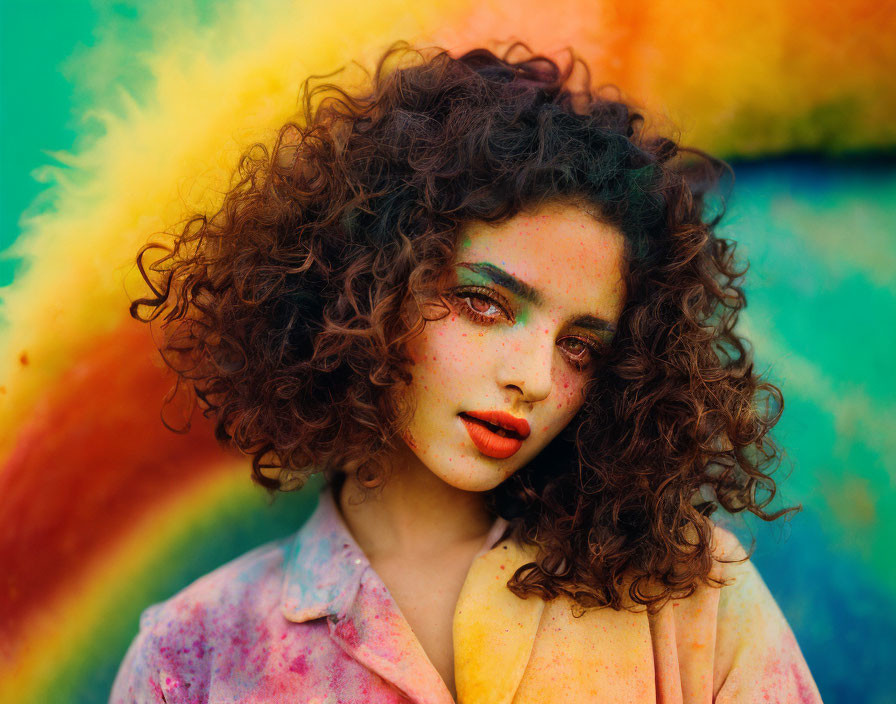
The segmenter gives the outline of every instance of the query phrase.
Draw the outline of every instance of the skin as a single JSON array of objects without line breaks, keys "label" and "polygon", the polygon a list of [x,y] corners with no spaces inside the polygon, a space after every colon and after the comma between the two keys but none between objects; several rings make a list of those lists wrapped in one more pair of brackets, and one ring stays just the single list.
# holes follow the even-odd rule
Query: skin
[{"label": "skin", "polygon": [[[494,520],[485,507],[483,495],[528,463],[569,423],[584,402],[583,389],[590,375],[588,344],[604,344],[613,333],[571,324],[585,314],[616,324],[624,306],[623,261],[624,242],[621,233],[572,203],[554,202],[521,214],[497,226],[475,222],[463,227],[445,295],[451,314],[430,323],[409,345],[414,380],[405,391],[416,405],[412,421],[403,434],[405,444],[392,460],[390,478],[380,490],[363,501],[351,473],[337,501],[347,525],[396,600],[453,695],[451,622],[457,597],[470,566]],[[475,447],[458,413],[499,409],[530,422],[531,434],[516,453],[504,460],[485,456]],[[540,301],[532,302],[495,283],[485,271],[503,271],[537,290]],[[493,292],[469,291],[470,287],[488,286]],[[493,297],[498,305],[479,297],[481,292]],[[471,309],[490,321],[478,319]]]}]

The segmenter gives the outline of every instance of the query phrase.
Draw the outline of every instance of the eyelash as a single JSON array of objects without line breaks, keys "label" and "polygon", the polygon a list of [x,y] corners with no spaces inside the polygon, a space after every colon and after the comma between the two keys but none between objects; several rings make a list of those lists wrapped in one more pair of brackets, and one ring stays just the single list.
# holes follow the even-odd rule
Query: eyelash
[{"label": "eyelash", "polygon": [[[511,324],[515,324],[515,317],[508,302],[500,293],[489,287],[474,286],[452,289],[453,296],[461,301],[468,298],[479,298],[501,309],[502,313],[509,319]],[[464,302],[460,311],[472,320],[489,325],[498,323],[497,318],[483,314],[473,309]],[[573,336],[562,338],[564,340],[573,340],[582,344],[588,349],[592,356],[591,361],[602,352],[605,346],[601,343],[582,337]],[[581,371],[590,367],[589,361],[579,360],[572,356],[566,355],[572,365]]]}]

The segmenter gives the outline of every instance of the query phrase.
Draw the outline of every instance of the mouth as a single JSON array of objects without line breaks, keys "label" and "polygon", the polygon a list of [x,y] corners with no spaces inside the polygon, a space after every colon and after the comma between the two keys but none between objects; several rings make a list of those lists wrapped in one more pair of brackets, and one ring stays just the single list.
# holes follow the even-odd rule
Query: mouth
[{"label": "mouth", "polygon": [[508,414],[489,412],[476,413],[464,412],[459,415],[474,444],[481,453],[491,458],[502,459],[510,457],[520,449],[524,440],[529,434],[528,423],[523,419],[517,419]]},{"label": "mouth", "polygon": [[491,431],[503,437],[511,437],[519,439],[523,439],[519,433],[512,429],[478,418],[467,413],[461,413],[460,416],[468,420],[481,425]]},{"label": "mouth", "polygon": [[459,413],[461,416],[484,424],[493,431],[508,437],[516,437],[522,440],[526,439],[530,433],[529,423],[524,418],[518,418],[504,411],[471,411]]}]

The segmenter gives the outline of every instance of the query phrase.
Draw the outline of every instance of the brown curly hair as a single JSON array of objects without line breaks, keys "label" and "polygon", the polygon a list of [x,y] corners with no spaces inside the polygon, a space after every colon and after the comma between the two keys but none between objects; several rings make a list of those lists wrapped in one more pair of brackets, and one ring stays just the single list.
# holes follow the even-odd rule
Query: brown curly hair
[{"label": "brown curly hair", "polygon": [[[549,199],[589,203],[626,238],[626,303],[612,343],[585,387],[585,403],[570,425],[531,462],[486,495],[489,508],[509,521],[507,536],[539,546],[537,560],[518,569],[507,586],[518,595],[569,596],[579,605],[624,607],[625,598],[652,609],[714,581],[711,513],[718,507],[771,520],[797,508],[766,512],[777,488],[770,475],[780,454],[768,434],[784,407],[780,390],[756,376],[748,345],[733,329],[746,300],[732,242],[713,233],[724,209],[722,199],[708,200],[730,170],[722,161],[648,132],[642,116],[624,101],[592,89],[588,68],[574,53],[566,69],[517,42],[500,56],[480,48],[456,58],[443,49],[415,49],[400,41],[382,55],[368,86],[350,93],[335,84],[304,82],[301,115],[281,128],[272,148],[257,143],[245,152],[218,212],[191,216],[170,241],[146,244],[136,258],[152,295],[133,301],[130,315],[148,323],[165,311],[163,356],[205,415],[214,419],[216,438],[252,456],[252,478],[272,491],[298,488],[316,471],[337,483],[349,466],[374,485],[414,410],[401,405],[394,390],[412,379],[405,344],[427,324],[420,304],[441,296],[439,280],[452,262],[459,227],[470,221],[500,222]],[[585,67],[584,88],[571,89],[575,65]],[[143,257],[156,248],[166,253],[146,267]]]}]

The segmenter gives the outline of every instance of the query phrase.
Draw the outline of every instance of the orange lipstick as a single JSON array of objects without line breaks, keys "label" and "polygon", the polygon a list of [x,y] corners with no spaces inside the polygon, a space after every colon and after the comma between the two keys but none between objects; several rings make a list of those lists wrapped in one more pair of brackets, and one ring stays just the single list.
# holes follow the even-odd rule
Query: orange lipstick
[{"label": "orange lipstick", "polygon": [[500,459],[508,458],[517,452],[525,439],[531,433],[527,420],[517,418],[508,413],[501,411],[484,411],[482,412],[467,412],[459,414],[474,444],[481,453],[489,457]]}]

